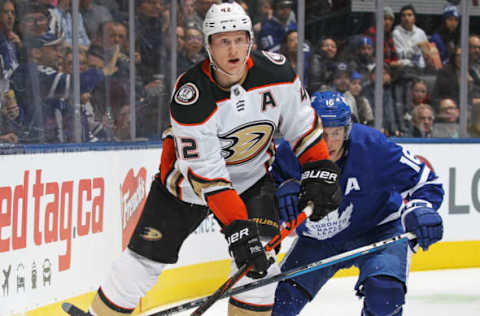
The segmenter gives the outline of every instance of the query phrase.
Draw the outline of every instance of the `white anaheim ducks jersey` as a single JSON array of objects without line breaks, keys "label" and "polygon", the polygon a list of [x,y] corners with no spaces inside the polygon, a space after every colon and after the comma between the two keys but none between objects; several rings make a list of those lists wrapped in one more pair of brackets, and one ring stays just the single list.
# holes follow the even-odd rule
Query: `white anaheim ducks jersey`
[{"label": "white anaheim ducks jersey", "polygon": [[[247,64],[249,69],[246,76],[242,82],[231,87],[230,91],[225,91],[215,84],[210,71],[209,59],[191,69],[179,78],[172,100],[170,109],[172,132],[175,143],[177,159],[172,169],[168,172],[165,183],[170,192],[185,202],[206,205],[207,196],[233,187],[240,195],[266,174],[274,156],[273,134],[277,131],[289,142],[297,157],[321,140],[322,126],[313,109],[308,95],[295,73],[284,56],[267,52],[252,52]],[[324,160],[328,157],[318,157]]]}]

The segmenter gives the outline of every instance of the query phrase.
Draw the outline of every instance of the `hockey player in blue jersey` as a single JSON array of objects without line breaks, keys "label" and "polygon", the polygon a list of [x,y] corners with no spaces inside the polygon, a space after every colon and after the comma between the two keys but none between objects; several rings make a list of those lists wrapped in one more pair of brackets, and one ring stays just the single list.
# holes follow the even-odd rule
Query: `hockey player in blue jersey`
[{"label": "hockey player in blue jersey", "polygon": [[[313,106],[322,120],[330,157],[342,170],[339,182],[344,195],[340,207],[318,222],[307,220],[297,231],[298,239],[287,256],[282,267],[284,271],[409,231],[416,234],[418,244],[425,250],[443,237],[442,217],[436,212],[442,203],[444,192],[434,172],[407,150],[389,140],[376,130],[363,125],[351,123],[351,113],[341,94],[334,92],[315,92],[313,96]],[[355,289],[358,296],[363,298],[362,316],[400,316],[405,299],[406,285],[413,245],[405,242],[377,252],[280,282],[276,290],[273,316],[297,315],[308,302],[313,299],[322,287],[338,270],[355,266],[359,268],[360,274]],[[273,168],[273,173],[278,186],[277,197],[282,220],[287,221],[292,219],[305,205],[298,205],[299,181],[301,177],[301,169],[287,143],[280,143]]]}]

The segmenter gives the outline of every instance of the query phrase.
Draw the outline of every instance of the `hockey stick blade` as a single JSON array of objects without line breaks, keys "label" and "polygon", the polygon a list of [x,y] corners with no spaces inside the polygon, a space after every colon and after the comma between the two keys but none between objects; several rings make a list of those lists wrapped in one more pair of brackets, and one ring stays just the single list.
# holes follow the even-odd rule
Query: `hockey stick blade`
[{"label": "hockey stick blade", "polygon": [[71,316],[89,316],[90,314],[83,311],[71,303],[66,302],[62,304],[62,308],[65,312]]},{"label": "hockey stick blade", "polygon": [[[277,274],[269,278],[260,279],[255,281],[229,290],[221,295],[218,299],[224,298],[251,290],[273,283],[281,281],[314,271],[339,263],[378,251],[407,240],[412,240],[417,237],[412,233],[403,233],[403,234],[380,241],[358,248],[330,257],[305,265]],[[147,316],[159,316],[170,315],[196,307],[205,303],[210,297],[203,297],[165,310],[150,314]]]},{"label": "hockey stick blade", "polygon": [[[199,306],[191,315],[200,316],[220,298],[225,297],[225,293],[232,288],[234,284],[250,271],[252,267],[245,264],[235,273],[211,295],[194,301],[175,306],[165,310],[150,314],[152,316],[157,316],[170,315]],[[282,240],[292,232],[312,214],[313,210],[313,203],[309,202],[307,206],[298,214],[296,218],[280,231],[280,233],[273,238],[264,248],[267,252],[272,250],[280,244]]]}]

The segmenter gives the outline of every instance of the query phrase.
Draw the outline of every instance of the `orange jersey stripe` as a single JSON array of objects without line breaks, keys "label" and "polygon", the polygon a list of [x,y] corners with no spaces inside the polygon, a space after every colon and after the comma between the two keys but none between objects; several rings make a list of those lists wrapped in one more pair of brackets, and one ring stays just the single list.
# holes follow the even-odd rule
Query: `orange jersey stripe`
[{"label": "orange jersey stripe", "polygon": [[207,201],[209,207],[218,219],[226,226],[230,224],[235,220],[247,220],[248,218],[246,207],[243,201],[235,190],[231,189],[227,189],[219,192],[208,196]]},{"label": "orange jersey stripe", "polygon": [[160,167],[161,182],[165,185],[166,177],[172,168],[176,160],[176,155],[174,141],[172,137],[167,137],[163,142],[163,146],[162,151]]},{"label": "orange jersey stripe", "polygon": [[318,142],[309,148],[303,153],[301,155],[298,159],[300,164],[303,165],[308,162],[322,160],[329,159],[328,147],[325,141],[322,136],[322,139]]}]

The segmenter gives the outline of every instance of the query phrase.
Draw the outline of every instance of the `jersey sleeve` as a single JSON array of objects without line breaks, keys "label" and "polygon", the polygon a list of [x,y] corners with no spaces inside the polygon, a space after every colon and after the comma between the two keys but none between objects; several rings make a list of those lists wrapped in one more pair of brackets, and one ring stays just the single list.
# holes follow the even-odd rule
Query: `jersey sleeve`
[{"label": "jersey sleeve", "polygon": [[385,181],[384,185],[392,187],[396,190],[401,193],[402,197],[405,201],[418,200],[425,201],[431,204],[433,208],[437,210],[443,201],[444,193],[443,187],[437,176],[425,163],[420,160],[411,152],[405,148],[388,140],[385,146],[372,148],[377,154],[377,158],[383,160],[383,169],[376,172],[381,172],[383,181]]},{"label": "jersey sleeve", "polygon": [[288,95],[288,100],[283,104],[285,107],[280,118],[280,132],[289,144],[302,165],[307,162],[319,160],[328,159],[328,149],[326,143],[323,139],[323,127],[320,119],[311,105],[311,101],[309,95],[302,85],[298,77],[296,77],[292,85],[293,90]]},{"label": "jersey sleeve", "polygon": [[278,146],[276,150],[274,162],[273,161],[271,172],[275,182],[277,186],[281,185],[284,182],[293,179],[300,180],[301,174],[301,169],[297,158],[286,141],[282,141]]},{"label": "jersey sleeve", "polygon": [[208,91],[208,88],[200,89],[194,82],[188,82],[188,75],[179,81],[178,87],[174,93],[170,109],[171,115],[172,134],[176,143],[177,157],[176,166],[191,186],[196,195],[207,204],[222,224],[227,225],[237,219],[247,219],[246,206],[233,188],[231,180],[227,170],[225,161],[221,154],[221,145],[217,135],[217,107],[215,101],[207,95],[201,95],[201,91]]}]

